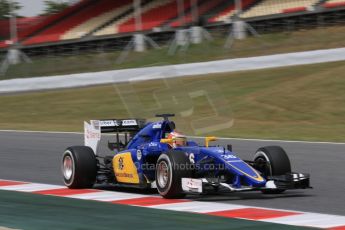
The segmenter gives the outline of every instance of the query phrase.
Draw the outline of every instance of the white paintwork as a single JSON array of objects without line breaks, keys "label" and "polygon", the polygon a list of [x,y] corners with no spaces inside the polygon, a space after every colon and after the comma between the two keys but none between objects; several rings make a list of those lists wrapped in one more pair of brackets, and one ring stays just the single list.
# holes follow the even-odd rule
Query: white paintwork
[{"label": "white paintwork", "polygon": [[187,178],[183,178],[181,179],[182,185],[182,190],[187,192],[191,192],[202,193],[202,179]]},{"label": "white paintwork", "polygon": [[84,145],[89,147],[93,149],[94,154],[97,156],[97,152],[98,148],[101,138],[101,133],[100,122],[97,120],[91,120],[90,123],[84,122]]},{"label": "white paintwork", "polygon": [[270,180],[272,181],[267,181],[266,185],[264,186],[267,188],[272,189],[276,189],[277,188],[274,182],[275,181]]}]

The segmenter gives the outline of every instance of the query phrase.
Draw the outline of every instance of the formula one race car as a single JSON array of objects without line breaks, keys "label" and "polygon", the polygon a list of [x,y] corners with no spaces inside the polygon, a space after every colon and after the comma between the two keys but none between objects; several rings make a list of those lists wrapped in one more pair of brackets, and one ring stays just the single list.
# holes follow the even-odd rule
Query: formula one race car
[{"label": "formula one race car", "polygon": [[[280,146],[270,146],[259,148],[251,161],[240,160],[228,144],[227,148],[219,146],[210,146],[210,141],[215,141],[216,137],[205,137],[205,146],[199,146],[195,141],[187,141],[187,137],[175,131],[175,123],[168,119],[174,114],[163,114],[156,117],[163,117],[162,121],[146,123],[144,119],[125,119],[93,120],[90,124],[85,121],[85,146],[76,146],[67,148],[63,154],[62,163],[62,171],[65,185],[71,188],[90,188],[97,184],[105,184],[118,185],[142,188],[157,188],[160,195],[166,198],[172,198],[183,197],[186,193],[202,194],[212,191],[223,192],[256,191],[273,194],[281,193],[289,189],[303,189],[310,188],[309,174],[295,173],[291,172],[290,161],[285,151]],[[108,146],[114,153],[110,156],[99,156],[97,152],[102,133],[111,133],[115,133],[115,143],[108,142]]]}]

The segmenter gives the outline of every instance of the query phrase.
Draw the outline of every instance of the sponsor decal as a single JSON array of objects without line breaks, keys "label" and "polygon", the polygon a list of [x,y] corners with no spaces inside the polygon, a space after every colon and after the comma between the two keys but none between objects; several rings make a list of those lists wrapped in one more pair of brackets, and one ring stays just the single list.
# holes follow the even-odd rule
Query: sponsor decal
[{"label": "sponsor decal", "polygon": [[92,131],[93,130],[86,130],[86,138],[89,139],[100,139],[101,137],[100,133]]},{"label": "sponsor decal", "polygon": [[141,150],[137,150],[137,159],[140,160],[142,159],[142,154]]},{"label": "sponsor decal", "polygon": [[237,159],[237,157],[233,155],[229,154],[231,155],[224,155],[223,158],[227,160],[228,159]]},{"label": "sponsor decal", "polygon": [[94,152],[97,156],[97,152],[99,144],[101,137],[101,132],[99,124],[99,122],[95,120],[90,121],[90,124],[84,121],[84,145],[87,146],[88,146],[93,149]]},{"label": "sponsor decal", "polygon": [[189,192],[202,193],[202,180],[200,179],[186,178],[182,178],[182,187],[183,191]]},{"label": "sponsor decal", "polygon": [[190,153],[189,156],[190,163],[194,164],[195,162],[195,157],[194,153]]},{"label": "sponsor decal", "polygon": [[158,145],[158,144],[154,142],[150,142],[152,143],[149,143],[149,147],[157,147]]},{"label": "sponsor decal", "polygon": [[122,122],[122,126],[133,126],[137,125],[137,124],[136,120],[123,120]]},{"label": "sponsor decal", "polygon": [[100,121],[101,128],[102,127],[110,127],[119,126],[118,122],[115,120],[103,120],[105,121]]},{"label": "sponsor decal", "polygon": [[123,159],[123,157],[119,157],[118,164],[119,162],[118,168],[119,170],[123,170],[124,166]]},{"label": "sponsor decal", "polygon": [[132,157],[131,152],[125,152],[127,153],[123,153],[115,155],[113,159],[113,163],[114,173],[118,182],[127,183],[137,184],[140,182],[138,174],[137,169],[132,159]]},{"label": "sponsor decal", "polygon": [[134,177],[133,174],[123,173],[115,173],[116,178],[117,177],[128,178],[133,178]]},{"label": "sponsor decal", "polygon": [[152,128],[155,129],[161,129],[162,125],[161,123],[157,123],[153,125]]}]

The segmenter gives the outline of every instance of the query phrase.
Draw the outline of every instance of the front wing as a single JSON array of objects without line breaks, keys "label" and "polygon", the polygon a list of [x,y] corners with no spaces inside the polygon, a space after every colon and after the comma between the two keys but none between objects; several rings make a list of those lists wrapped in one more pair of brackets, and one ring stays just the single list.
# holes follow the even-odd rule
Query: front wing
[{"label": "front wing", "polygon": [[294,173],[289,173],[284,175],[278,176],[272,176],[267,178],[267,184],[263,187],[255,187],[247,186],[235,187],[230,184],[218,182],[211,181],[205,178],[182,178],[182,188],[185,193],[198,194],[203,194],[211,192],[230,192],[253,191],[258,191],[262,190],[266,191],[299,189],[306,189],[310,188],[310,174]]}]

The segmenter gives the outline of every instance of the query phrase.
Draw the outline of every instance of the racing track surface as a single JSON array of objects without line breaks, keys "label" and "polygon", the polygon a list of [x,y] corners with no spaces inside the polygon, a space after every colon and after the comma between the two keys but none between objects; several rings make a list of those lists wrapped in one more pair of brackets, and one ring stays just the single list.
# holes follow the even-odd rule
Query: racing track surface
[{"label": "racing track surface", "polygon": [[[345,154],[344,150],[345,144],[290,142],[246,140],[218,140],[217,144],[225,145],[229,143],[233,144],[233,149],[242,159],[251,159],[256,149],[262,146],[269,145],[281,145],[289,154],[293,169],[294,171],[311,173],[312,178],[311,183],[314,189],[310,190],[302,190],[288,191],[280,195],[263,195],[258,192],[234,193],[230,194],[199,196],[190,196],[191,199],[203,201],[228,203],[263,207],[284,209],[342,215],[345,215],[344,202],[345,204],[345,187],[344,183],[345,169],[344,165],[345,161]],[[8,132],[0,131],[0,179],[6,179],[62,185],[60,170],[60,162],[62,153],[66,147],[74,145],[80,145],[84,142],[82,134],[64,133],[45,133],[23,132]],[[106,151],[104,148],[100,150]],[[106,140],[103,144],[104,147]]]}]

